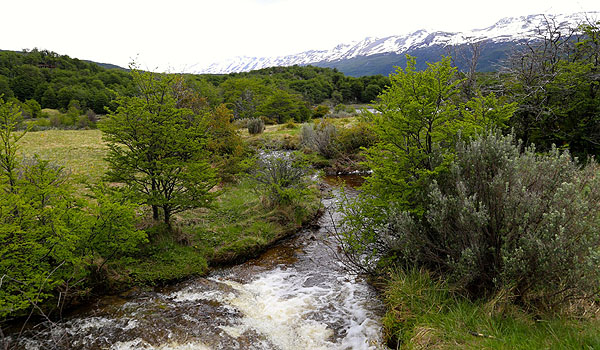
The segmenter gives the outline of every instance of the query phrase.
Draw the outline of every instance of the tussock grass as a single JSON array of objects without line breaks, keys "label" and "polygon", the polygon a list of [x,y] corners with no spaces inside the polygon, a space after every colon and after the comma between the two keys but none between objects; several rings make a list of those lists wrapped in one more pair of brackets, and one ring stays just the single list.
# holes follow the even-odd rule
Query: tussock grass
[{"label": "tussock grass", "polygon": [[390,348],[416,349],[600,349],[600,321],[596,314],[584,319],[559,315],[535,315],[525,311],[511,303],[510,293],[499,296],[488,301],[470,301],[448,287],[446,283],[437,279],[427,272],[418,270],[402,271],[397,269],[392,272],[384,294],[387,312],[384,318],[385,337]]}]

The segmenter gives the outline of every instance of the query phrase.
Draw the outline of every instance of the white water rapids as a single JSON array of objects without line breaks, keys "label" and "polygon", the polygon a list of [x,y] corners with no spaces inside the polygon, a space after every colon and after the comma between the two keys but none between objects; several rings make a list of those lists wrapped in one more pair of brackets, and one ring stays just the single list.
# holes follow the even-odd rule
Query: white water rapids
[{"label": "white water rapids", "polygon": [[[336,244],[330,236],[331,216],[326,214],[320,221],[321,228],[317,230],[305,230],[279,244],[258,258],[243,264],[215,271],[207,278],[199,278],[151,292],[138,292],[123,298],[110,298],[83,312],[69,318],[48,330],[30,332],[16,344],[16,348],[33,349],[105,349],[118,350],[141,349],[279,349],[283,350],[344,349],[381,349],[380,303],[373,289],[361,279],[347,274],[334,257],[330,248]],[[337,202],[335,197],[323,201],[326,206],[332,206]],[[335,212],[333,217],[339,219],[339,215]]]}]

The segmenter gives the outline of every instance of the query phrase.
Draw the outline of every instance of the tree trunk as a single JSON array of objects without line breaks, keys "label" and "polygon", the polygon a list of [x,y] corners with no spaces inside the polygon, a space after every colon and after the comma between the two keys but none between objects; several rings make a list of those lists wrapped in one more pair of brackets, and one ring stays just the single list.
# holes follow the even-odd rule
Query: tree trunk
[{"label": "tree trunk", "polygon": [[171,214],[170,209],[163,207],[164,217],[164,222],[169,228],[170,226],[170,220]]}]

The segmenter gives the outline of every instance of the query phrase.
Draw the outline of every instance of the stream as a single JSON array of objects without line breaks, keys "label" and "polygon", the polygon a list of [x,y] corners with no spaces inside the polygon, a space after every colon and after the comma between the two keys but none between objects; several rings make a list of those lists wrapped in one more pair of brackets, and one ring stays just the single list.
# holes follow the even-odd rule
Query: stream
[{"label": "stream", "polygon": [[[334,210],[339,197],[338,187],[332,186],[330,177],[331,195],[322,200],[325,207],[333,210],[321,216],[319,229],[306,229],[272,247],[259,257],[239,265],[214,270],[208,277],[191,279],[181,283],[149,291],[134,291],[126,295],[105,297],[70,316],[52,328],[31,331],[19,340],[18,349],[108,349],[115,350],[138,349],[301,349],[381,349],[381,323],[382,306],[375,291],[363,279],[347,274],[332,252],[336,249],[335,240],[331,237],[332,221],[340,220],[340,214]],[[357,179],[349,176],[346,181],[350,183]]]}]

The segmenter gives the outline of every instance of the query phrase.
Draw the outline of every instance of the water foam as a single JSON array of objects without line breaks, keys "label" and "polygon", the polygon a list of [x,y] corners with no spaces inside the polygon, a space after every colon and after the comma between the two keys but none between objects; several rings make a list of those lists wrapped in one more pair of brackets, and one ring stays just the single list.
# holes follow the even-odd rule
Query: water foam
[{"label": "water foam", "polygon": [[[311,278],[311,274],[299,273],[294,269],[283,270],[278,268],[263,274],[258,278],[247,284],[224,280],[219,281],[235,288],[237,296],[228,301],[245,315],[236,326],[220,327],[231,336],[238,337],[246,331],[252,329],[264,335],[275,345],[282,349],[377,349],[376,345],[369,343],[368,339],[379,339],[380,327],[358,301],[354,301],[358,286],[347,276],[337,279],[322,281],[318,284],[306,286],[306,282]],[[347,330],[341,339],[336,340],[332,325],[343,323]]]},{"label": "water foam", "polygon": [[203,344],[198,342],[192,342],[184,344],[179,344],[175,342],[168,344],[163,344],[157,347],[152,346],[148,344],[141,339],[138,338],[133,340],[124,342],[118,342],[114,344],[110,347],[110,350],[210,350],[210,348]]}]

